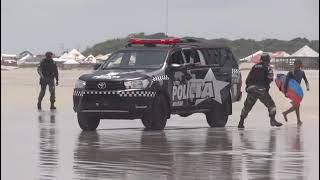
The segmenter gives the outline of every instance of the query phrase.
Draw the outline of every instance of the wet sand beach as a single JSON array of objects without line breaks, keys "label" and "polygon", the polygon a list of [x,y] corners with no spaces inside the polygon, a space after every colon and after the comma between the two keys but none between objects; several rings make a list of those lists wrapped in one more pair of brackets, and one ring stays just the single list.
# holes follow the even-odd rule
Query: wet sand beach
[{"label": "wet sand beach", "polygon": [[[1,172],[1,178],[6,179],[126,179],[134,180],[165,179],[173,180],[190,179],[217,179],[221,180],[238,179],[286,179],[290,180],[311,179],[319,179],[319,71],[305,71],[310,83],[310,91],[306,91],[301,107],[302,126],[297,126],[295,114],[288,115],[289,122],[284,122],[281,112],[290,107],[290,101],[282,95],[273,82],[270,91],[277,107],[277,120],[285,124],[279,128],[270,127],[267,110],[259,101],[254,107],[245,122],[246,128],[238,131],[237,125],[246,95],[245,91],[241,101],[233,104],[233,112],[225,128],[209,128],[203,114],[194,114],[185,118],[173,114],[164,131],[145,131],[140,120],[102,120],[96,132],[82,132],[78,125],[76,115],[72,108],[72,101],[73,87],[76,80],[80,75],[91,70],[60,70],[60,85],[56,87],[57,105],[57,111],[49,111],[49,93],[48,88],[43,103],[43,111],[38,112],[36,108],[37,99],[40,89],[38,76],[35,68],[1,71],[1,157],[2,161]],[[244,81],[249,71],[242,71]],[[304,81],[301,86],[305,89]]]}]

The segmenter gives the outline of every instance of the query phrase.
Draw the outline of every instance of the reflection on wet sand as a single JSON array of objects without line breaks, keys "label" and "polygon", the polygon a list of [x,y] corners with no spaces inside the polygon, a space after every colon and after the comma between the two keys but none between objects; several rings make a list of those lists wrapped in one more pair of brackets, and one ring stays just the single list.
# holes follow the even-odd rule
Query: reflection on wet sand
[{"label": "reflection on wet sand", "polygon": [[303,133],[302,129],[299,125],[298,127],[288,129],[288,136],[284,135],[285,143],[283,143],[287,145],[282,151],[290,153],[284,153],[279,157],[282,161],[281,160],[281,164],[279,164],[281,171],[278,173],[282,176],[288,177],[288,179],[309,179],[304,173],[308,172],[307,167],[308,169],[308,165],[305,164],[305,159],[307,159],[310,157],[305,157],[306,153],[303,147],[304,147],[303,138]]},{"label": "reflection on wet sand", "polygon": [[257,136],[253,136],[250,132],[244,132],[240,131],[240,138],[241,142],[239,146],[241,150],[241,178],[247,178],[249,177],[253,179],[273,179],[274,172],[272,168],[274,163],[275,163],[274,159],[277,154],[276,145],[277,137],[274,133],[278,130],[272,129],[263,132]]},{"label": "reflection on wet sand", "polygon": [[267,129],[258,133],[254,130],[235,131],[232,129],[191,128],[187,129],[168,129],[164,131],[154,132],[145,131],[138,129],[110,131],[108,130],[102,130],[95,132],[82,132],[79,136],[74,153],[74,172],[76,177],[80,179],[95,179],[100,178],[105,179],[178,179],[217,179],[221,180],[238,179],[303,179],[304,156],[301,148],[304,144],[300,140],[300,129],[288,128],[279,129]]},{"label": "reflection on wet sand", "polygon": [[[305,157],[304,156],[301,148],[295,149],[292,145],[292,140],[295,144],[299,144],[300,148],[304,144],[300,140],[300,127],[296,128],[292,128],[280,129],[271,129],[262,131],[258,134],[254,131],[240,131],[239,137],[241,142],[239,146],[234,146],[234,149],[240,149],[241,153],[241,159],[239,165],[241,168],[241,172],[238,174],[244,179],[285,179],[296,180],[304,179],[303,165]],[[291,169],[285,168],[288,166],[293,168]],[[291,142],[286,141],[290,139]]]},{"label": "reflection on wet sand", "polygon": [[123,179],[125,178],[132,179],[135,174],[146,173],[144,178],[149,179],[152,177],[156,178],[159,174],[161,176],[164,175],[165,177],[173,163],[172,155],[161,155],[161,153],[169,153],[170,149],[164,132],[139,132],[141,135],[140,139],[137,139],[137,133],[128,134],[128,138],[123,134],[114,135],[94,132],[82,132],[79,136],[79,143],[74,154],[75,162],[74,167],[75,173],[79,174],[79,178],[87,179],[103,178],[109,178],[113,179],[118,178]]},{"label": "reflection on wet sand", "polygon": [[41,112],[38,117],[39,125],[40,138],[39,143],[39,156],[40,162],[39,160],[40,178],[38,179],[56,179],[56,171],[58,167],[58,152],[56,136],[55,117],[55,112]]}]

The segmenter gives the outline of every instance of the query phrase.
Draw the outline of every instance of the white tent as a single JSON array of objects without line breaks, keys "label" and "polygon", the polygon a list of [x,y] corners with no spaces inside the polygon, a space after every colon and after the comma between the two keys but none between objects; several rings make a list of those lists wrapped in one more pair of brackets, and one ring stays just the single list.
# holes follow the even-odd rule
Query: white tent
[{"label": "white tent", "polygon": [[89,56],[82,61],[82,63],[96,63],[97,61],[95,57],[91,54]]},{"label": "white tent", "polygon": [[81,61],[85,59],[85,56],[84,56],[78,51],[76,49],[72,49],[69,53],[65,53],[61,56],[58,58],[54,59],[55,61],[66,62],[72,59],[73,60],[80,62]]},{"label": "white tent", "polygon": [[273,53],[272,54],[272,58],[281,57],[288,57],[291,55],[284,51],[277,51]]},{"label": "white tent", "polygon": [[24,57],[34,57],[34,56],[31,52],[27,51],[24,51],[20,53],[17,55],[17,58],[18,60],[23,58]]},{"label": "white tent", "polygon": [[300,49],[291,55],[291,57],[319,57],[319,54],[308,46],[306,45],[304,46]]},{"label": "white tent", "polygon": [[19,59],[18,59],[17,63],[18,65],[28,62],[30,60],[31,60],[37,56],[35,56],[30,54],[26,54],[26,55],[22,57]]},{"label": "white tent", "polygon": [[244,58],[240,59],[241,62],[250,62],[254,59],[255,59],[259,56],[260,58],[260,55],[264,52],[261,50],[258,51]]},{"label": "white tent", "polygon": [[77,61],[79,61],[85,59],[85,55],[84,57],[80,52],[75,49],[73,49],[68,53],[68,57]]},{"label": "white tent", "polygon": [[103,57],[103,56],[104,55],[100,54],[94,57],[97,59],[99,59]]},{"label": "white tent", "polygon": [[53,58],[54,61],[60,62],[64,62],[69,60],[70,59],[72,58],[69,58],[68,53],[64,53],[63,55],[58,58]]},{"label": "white tent", "polygon": [[96,56],[97,61],[98,60],[101,60],[106,61],[104,60],[108,59],[111,54],[112,53],[107,53],[109,54],[101,55]]}]

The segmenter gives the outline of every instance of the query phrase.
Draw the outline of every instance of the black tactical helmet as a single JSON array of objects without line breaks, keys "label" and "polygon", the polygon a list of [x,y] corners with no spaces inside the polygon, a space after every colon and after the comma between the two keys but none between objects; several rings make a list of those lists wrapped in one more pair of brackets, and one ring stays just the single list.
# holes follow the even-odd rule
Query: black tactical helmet
[{"label": "black tactical helmet", "polygon": [[46,58],[52,58],[53,54],[53,53],[49,51],[45,53]]},{"label": "black tactical helmet", "polygon": [[261,56],[260,60],[262,61],[260,62],[270,63],[271,58],[269,54],[265,53],[264,52]]}]

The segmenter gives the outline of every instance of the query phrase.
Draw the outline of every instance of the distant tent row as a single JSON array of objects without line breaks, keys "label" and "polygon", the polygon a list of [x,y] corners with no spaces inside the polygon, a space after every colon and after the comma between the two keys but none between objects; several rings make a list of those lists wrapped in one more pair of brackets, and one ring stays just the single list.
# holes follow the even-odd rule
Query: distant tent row
[{"label": "distant tent row", "polygon": [[68,53],[64,53],[61,57],[53,59],[57,62],[64,64],[94,64],[99,62],[104,61],[111,55],[109,54],[103,55],[99,55],[95,57],[91,54],[90,55],[86,57],[81,54],[80,52],[75,49],[73,49]]},{"label": "distant tent row", "polygon": [[[73,48],[70,52],[66,52],[64,53],[59,57],[54,56],[53,59],[58,65],[59,66],[64,67],[65,64],[67,68],[68,67],[78,67],[72,65],[78,65],[91,67],[92,65],[90,64],[102,63],[106,60],[108,59],[111,54],[111,53],[103,55],[101,54],[95,57],[91,54],[90,55],[86,57],[79,52],[78,50],[74,49]],[[31,52],[27,51],[23,51],[17,55],[13,54],[1,54],[1,65],[7,66],[11,66],[30,67],[37,66],[41,61],[41,60],[45,58],[45,55],[33,55]]]},{"label": "distant tent row", "polygon": [[[319,54],[308,46],[306,45],[304,46],[291,55],[284,51],[278,51],[273,53],[269,53],[271,54],[271,60],[272,62],[277,58],[302,57],[310,57],[308,58],[315,57],[319,57]],[[257,63],[261,61],[260,60],[261,54],[264,52],[261,50],[258,51],[244,58],[240,59],[240,63],[241,62]]]},{"label": "distant tent row", "polygon": [[59,62],[65,64],[79,64],[80,62],[86,58],[86,57],[81,54],[78,50],[74,49],[72,49],[69,53],[65,53],[61,56],[58,58],[54,58],[54,61]]},{"label": "distant tent row", "polygon": [[277,69],[286,70],[290,70],[294,64],[295,59],[296,60],[298,60],[302,61],[304,70],[305,69],[308,69],[319,70],[319,54],[308,46],[306,45],[304,46],[291,55],[287,57],[276,57],[275,60],[274,64]]},{"label": "distant tent row", "polygon": [[273,53],[271,58],[273,59],[279,57],[288,57],[291,55],[284,51],[278,51],[274,53]]}]

